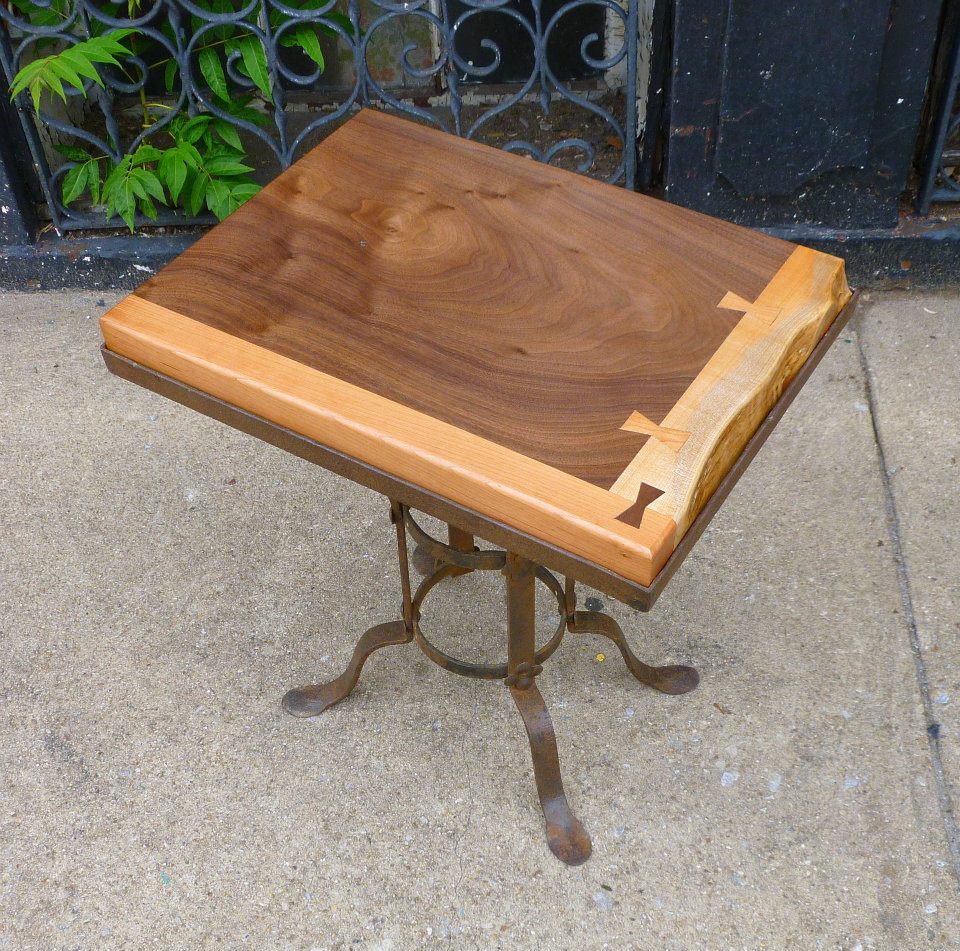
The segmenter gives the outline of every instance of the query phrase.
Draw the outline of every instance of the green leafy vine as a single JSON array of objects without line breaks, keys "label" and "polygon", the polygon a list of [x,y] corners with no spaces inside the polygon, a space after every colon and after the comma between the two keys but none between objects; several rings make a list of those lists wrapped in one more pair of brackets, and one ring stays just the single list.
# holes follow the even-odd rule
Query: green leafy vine
[{"label": "green leafy vine", "polygon": [[[79,146],[56,146],[70,164],[61,182],[62,202],[67,207],[87,196],[92,206],[101,208],[107,220],[119,216],[132,233],[138,213],[149,220],[158,219],[158,205],[182,209],[194,217],[205,208],[221,221],[259,191],[237,126],[206,111],[193,116],[177,115],[136,149],[117,160],[109,154],[96,155]],[[60,45],[59,51],[35,59],[17,71],[10,89],[11,99],[27,92],[38,117],[44,96],[56,96],[66,103],[68,87],[86,98],[90,82],[103,89],[102,68],[113,67],[133,81],[123,62],[151,47],[151,41],[135,28],[115,29],[106,32],[92,28],[94,34],[65,46],[61,37],[45,37],[36,44],[37,51]],[[262,106],[274,106],[274,77],[258,34],[244,29],[249,20],[221,24],[208,31],[197,48],[197,66],[219,110],[259,126],[267,120]],[[322,73],[326,66],[319,36],[338,36],[331,22],[352,34],[351,20],[337,11],[324,14],[325,22],[303,21],[290,26],[291,16],[273,8],[268,17],[273,33],[283,29],[278,44],[299,49]],[[70,0],[55,0],[48,6],[39,6],[27,0],[8,0],[33,24],[49,27],[65,21],[70,16]],[[228,80],[223,61],[237,53],[236,70],[253,84],[253,94],[237,95]],[[163,103],[149,103],[142,83],[140,93],[144,129],[152,128],[170,109]],[[149,65],[150,70],[162,68],[166,93],[174,90],[180,68],[179,60],[169,56]],[[125,5],[129,18],[137,17],[141,0],[104,4],[104,11],[115,17]],[[203,6],[216,14],[233,12],[232,0],[200,0]],[[327,0],[287,0],[288,4],[302,10],[320,9]],[[167,21],[161,28],[171,41],[175,39],[172,25]],[[194,32],[202,26],[200,18],[192,16]],[[261,96],[260,109],[253,103]]]}]

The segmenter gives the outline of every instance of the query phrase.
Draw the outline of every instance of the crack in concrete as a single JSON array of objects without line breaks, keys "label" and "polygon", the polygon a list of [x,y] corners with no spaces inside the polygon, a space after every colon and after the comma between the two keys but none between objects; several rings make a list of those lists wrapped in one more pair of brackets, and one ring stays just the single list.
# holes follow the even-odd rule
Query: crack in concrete
[{"label": "crack in concrete", "polygon": [[887,526],[899,583],[900,595],[926,721],[926,734],[931,758],[938,804],[958,886],[960,889],[960,835],[949,785],[946,779],[941,752],[939,723],[934,713],[926,664],[920,642],[913,602],[909,571],[903,551],[899,515],[877,416],[877,404],[872,373],[862,341],[862,320],[855,330],[859,360],[864,382],[864,389],[877,453],[878,465],[883,488]]}]

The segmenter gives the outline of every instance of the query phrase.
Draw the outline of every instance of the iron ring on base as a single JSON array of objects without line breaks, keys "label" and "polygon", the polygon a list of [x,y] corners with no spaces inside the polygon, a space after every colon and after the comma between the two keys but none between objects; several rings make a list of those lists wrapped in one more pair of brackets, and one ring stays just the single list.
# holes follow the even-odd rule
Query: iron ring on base
[{"label": "iron ring on base", "polygon": [[[458,567],[467,567],[455,564],[445,564],[422,581],[418,587],[413,599],[412,623],[414,639],[423,652],[433,661],[443,668],[460,675],[481,679],[505,679],[508,671],[507,664],[476,664],[452,657],[431,643],[420,628],[421,606],[429,592],[441,581],[457,572]],[[551,639],[535,652],[535,662],[540,665],[558,648],[566,631],[567,623],[565,612],[564,589],[557,578],[544,567],[536,567],[536,578],[552,591],[557,600],[560,620],[556,630]],[[486,565],[473,570],[494,570],[499,567],[491,557]],[[441,550],[449,547],[432,539],[416,526],[424,538],[435,543]],[[472,554],[485,556],[506,555],[496,551],[481,551]],[[457,551],[456,555],[471,555]],[[419,544],[424,543],[416,535]]]}]

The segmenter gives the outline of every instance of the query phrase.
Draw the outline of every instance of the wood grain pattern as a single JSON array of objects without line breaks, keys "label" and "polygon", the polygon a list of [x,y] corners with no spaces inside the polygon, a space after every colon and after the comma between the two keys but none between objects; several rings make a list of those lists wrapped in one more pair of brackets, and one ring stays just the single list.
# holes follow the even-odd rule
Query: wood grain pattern
[{"label": "wood grain pattern", "polygon": [[704,501],[848,296],[842,261],[668,205],[379,114],[363,111],[101,320],[110,350],[647,586],[652,582]]},{"label": "wood grain pattern", "polygon": [[458,503],[490,514],[532,535],[606,566],[624,577],[648,585],[670,553],[664,547],[674,534],[673,522],[652,522],[642,538],[635,529],[616,520],[625,505],[620,497],[511,450],[236,337],[131,295],[100,319],[106,347],[134,361],[371,464],[418,485],[429,486]]},{"label": "wood grain pattern", "polygon": [[372,111],[360,113],[136,293],[141,297],[394,400],[602,487],[610,487],[646,440],[620,427],[634,409],[660,422],[740,318],[715,306],[727,288],[755,298],[793,250],[784,242]]},{"label": "wood grain pattern", "polygon": [[678,541],[770,408],[851,295],[846,282],[842,260],[799,246],[752,306],[748,304],[744,316],[664,420],[662,425],[691,432],[679,452],[660,440],[649,440],[610,490],[632,501],[643,484],[651,484],[664,492],[647,507],[644,518],[657,514],[676,523]]}]

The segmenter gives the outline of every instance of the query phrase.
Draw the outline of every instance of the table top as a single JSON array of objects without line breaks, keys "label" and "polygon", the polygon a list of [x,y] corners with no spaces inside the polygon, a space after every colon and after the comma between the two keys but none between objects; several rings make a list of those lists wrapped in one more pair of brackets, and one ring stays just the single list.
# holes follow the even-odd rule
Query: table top
[{"label": "table top", "polygon": [[649,585],[759,424],[849,297],[842,260],[368,109],[358,114],[100,320],[109,350],[601,566],[639,585]]}]

